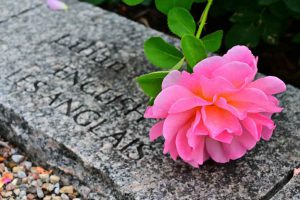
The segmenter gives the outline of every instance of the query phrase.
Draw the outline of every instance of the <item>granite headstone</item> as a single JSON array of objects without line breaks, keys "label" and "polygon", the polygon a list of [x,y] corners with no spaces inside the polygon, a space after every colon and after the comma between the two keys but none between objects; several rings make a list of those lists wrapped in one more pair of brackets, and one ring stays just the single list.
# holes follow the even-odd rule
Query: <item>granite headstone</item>
[{"label": "granite headstone", "polygon": [[[279,96],[285,109],[281,114],[274,116],[277,128],[270,142],[261,142],[243,158],[226,164],[219,164],[209,161],[198,169],[193,168],[180,161],[174,161],[162,153],[163,141],[149,142],[148,132],[153,122],[142,118],[147,100],[134,81],[134,77],[155,69],[145,60],[142,49],[143,43],[146,38],[159,35],[177,44],[176,40],[117,15],[84,3],[69,1],[70,8],[68,12],[51,12],[40,0],[24,0],[18,0],[12,1],[0,0],[0,130],[0,134],[22,147],[30,156],[72,176],[79,182],[88,185],[88,191],[85,197],[89,199],[225,199],[269,199],[277,183],[285,183],[292,169],[300,164],[300,94],[299,89],[289,85],[286,93]],[[82,188],[78,190],[84,192]]]}]

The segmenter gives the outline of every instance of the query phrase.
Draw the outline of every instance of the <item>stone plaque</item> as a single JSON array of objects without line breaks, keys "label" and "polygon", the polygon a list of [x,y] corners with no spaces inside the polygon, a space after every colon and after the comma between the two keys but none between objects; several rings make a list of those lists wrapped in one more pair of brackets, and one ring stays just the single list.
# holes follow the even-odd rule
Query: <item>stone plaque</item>
[{"label": "stone plaque", "polygon": [[175,40],[116,15],[77,1],[69,1],[70,8],[69,12],[52,12],[38,1],[33,1],[24,12],[22,1],[3,1],[15,14],[0,15],[4,19],[0,26],[0,134],[20,145],[31,155],[53,167],[75,176],[90,187],[89,199],[112,198],[125,199],[271,199],[275,187],[289,176],[290,171],[300,163],[300,123],[300,93],[298,89],[288,85],[288,91],[280,97],[285,110],[280,114],[275,116],[275,120],[278,125],[273,138],[268,142],[260,142],[253,151],[249,152],[244,158],[222,165],[209,161],[198,169],[194,169],[179,160],[175,162],[162,153],[163,141],[150,142],[148,132],[153,122],[142,117],[147,100],[134,81],[134,77],[155,70],[145,60],[142,49],[144,40],[151,36],[160,35],[176,44]]}]

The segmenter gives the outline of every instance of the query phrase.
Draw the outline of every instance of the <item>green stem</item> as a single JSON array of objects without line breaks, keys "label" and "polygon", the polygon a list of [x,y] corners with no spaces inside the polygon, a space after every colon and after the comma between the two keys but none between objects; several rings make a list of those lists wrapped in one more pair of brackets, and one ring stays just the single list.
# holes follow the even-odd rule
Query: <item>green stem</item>
[{"label": "green stem", "polygon": [[202,14],[200,19],[200,23],[196,36],[199,39],[201,35],[201,34],[206,22],[208,13],[213,1],[214,0],[208,0],[208,2]]}]

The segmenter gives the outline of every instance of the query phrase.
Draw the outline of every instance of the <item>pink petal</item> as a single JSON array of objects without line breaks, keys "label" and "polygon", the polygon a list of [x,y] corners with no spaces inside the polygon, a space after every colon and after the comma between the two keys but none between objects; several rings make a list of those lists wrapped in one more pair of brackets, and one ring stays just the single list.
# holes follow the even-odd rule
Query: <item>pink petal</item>
[{"label": "pink petal", "polygon": [[275,125],[274,126],[274,122],[270,119],[271,117],[272,116],[268,116],[258,113],[250,113],[249,116],[250,117],[255,121],[255,123],[268,127],[269,129],[273,129]]},{"label": "pink petal", "polygon": [[214,161],[221,163],[225,163],[229,161],[229,159],[222,146],[221,143],[209,138],[206,138],[206,148],[207,152]]},{"label": "pink petal", "polygon": [[262,133],[261,134],[263,139],[267,141],[271,138],[272,135],[274,130],[276,127],[275,125],[273,128],[263,127],[262,129]]},{"label": "pink petal", "polygon": [[241,126],[239,120],[233,115],[229,112],[223,109],[219,108],[215,106],[206,106],[202,108],[202,115],[205,126],[206,126],[210,133],[211,137],[215,137],[221,133],[226,130],[230,133],[241,132]]},{"label": "pink petal", "polygon": [[173,103],[182,98],[186,98],[189,97],[194,96],[194,94],[184,87],[177,85],[173,85],[161,91],[159,95],[156,97],[153,108],[155,109],[159,109],[165,113],[166,115]]},{"label": "pink petal", "polygon": [[223,132],[219,134],[212,139],[214,139],[223,143],[231,143],[233,138],[233,135],[227,132],[228,131],[223,131]]},{"label": "pink petal", "polygon": [[256,65],[257,61],[252,53],[249,49],[249,48],[245,46],[241,46],[237,45],[237,46],[232,47],[223,57],[228,60],[231,61],[238,61],[243,62],[249,65],[254,71],[255,74],[256,72]]},{"label": "pink petal", "polygon": [[164,121],[161,121],[157,123],[150,129],[150,140],[153,141],[162,135],[163,131],[163,127]]},{"label": "pink petal", "polygon": [[164,89],[171,86],[176,85],[179,81],[181,77],[181,72],[177,71],[178,70],[174,70],[170,72],[164,79],[162,83],[162,89]]},{"label": "pink petal", "polygon": [[254,74],[252,69],[250,68],[248,64],[241,62],[237,61],[233,61],[231,62],[226,64],[221,67],[220,67],[213,72],[213,77],[217,77],[219,76],[224,78],[234,85],[234,86],[239,87],[253,80],[255,74]]},{"label": "pink petal", "polygon": [[187,122],[193,115],[193,111],[186,111],[186,112],[175,114],[170,115],[165,119],[163,127],[163,135],[166,141],[171,141],[182,127],[183,126],[187,123]]},{"label": "pink petal", "polygon": [[234,160],[240,158],[246,153],[247,149],[235,139],[234,138],[230,144],[227,144],[223,143],[222,145],[225,152],[229,158],[230,159]]},{"label": "pink petal", "polygon": [[245,110],[240,110],[237,108],[229,104],[228,104],[226,99],[222,97],[220,97],[215,103],[218,107],[222,108],[230,112],[241,120],[245,118],[247,116],[247,112],[243,111]]},{"label": "pink petal", "polygon": [[164,144],[164,149],[163,153],[165,154],[169,152],[172,159],[175,160],[177,159],[178,155],[178,154],[175,141],[176,141],[176,137],[172,138],[170,141],[166,141]]},{"label": "pink petal", "polygon": [[252,149],[255,145],[256,145],[257,141],[248,131],[244,129],[243,134],[239,136],[235,136],[235,139],[241,144],[248,150]]},{"label": "pink petal", "polygon": [[68,6],[64,3],[58,0],[47,0],[47,4],[50,9],[55,10],[67,10],[68,8]]},{"label": "pink petal", "polygon": [[257,88],[258,89],[262,90],[265,94],[270,95],[280,93],[286,91],[286,87],[285,83],[278,78],[273,76],[269,76],[262,78],[258,79],[255,81],[251,83],[250,83],[249,87]]},{"label": "pink petal", "polygon": [[256,138],[256,141],[259,141],[261,134],[262,133],[258,131],[258,128],[254,120],[248,117],[241,121],[242,123],[242,124],[247,131],[252,135],[255,140]]},{"label": "pink petal", "polygon": [[229,81],[222,77],[218,77],[211,79],[205,78],[207,77],[202,76],[200,79],[202,87],[202,93],[204,98],[211,100],[217,95],[229,93],[237,90]]},{"label": "pink petal", "polygon": [[248,111],[249,112],[281,112],[282,108],[278,107],[271,103],[265,93],[258,89],[254,88],[245,88],[239,92],[231,95],[228,95],[227,99],[229,103],[239,109]]},{"label": "pink petal", "polygon": [[186,111],[197,107],[200,108],[201,106],[213,104],[211,103],[213,102],[209,102],[205,100],[200,97],[194,96],[189,97],[180,99],[174,103],[171,107],[169,111],[169,113],[176,113]]},{"label": "pink petal", "polygon": [[144,118],[151,118],[158,119],[167,117],[167,114],[164,112],[165,111],[156,107],[155,109],[153,106],[148,106],[146,109],[145,113],[144,114]]},{"label": "pink petal", "polygon": [[205,155],[205,138],[204,136],[200,136],[199,138],[198,136],[198,144],[196,148],[194,149],[193,150],[191,157],[193,161],[197,163],[198,165],[202,165],[203,164],[206,159],[207,161],[207,159]]},{"label": "pink petal", "polygon": [[184,127],[179,130],[177,135],[176,138],[176,143],[177,151],[180,157],[184,160],[189,160],[191,156],[192,150],[193,149],[189,146],[186,134],[187,134],[187,127]]},{"label": "pink petal", "polygon": [[219,56],[212,56],[203,60],[196,65],[193,69],[194,73],[199,74],[203,75],[201,76],[206,76],[207,78],[211,78],[212,74],[213,71],[217,69],[223,65],[227,63],[226,59],[223,58]]}]

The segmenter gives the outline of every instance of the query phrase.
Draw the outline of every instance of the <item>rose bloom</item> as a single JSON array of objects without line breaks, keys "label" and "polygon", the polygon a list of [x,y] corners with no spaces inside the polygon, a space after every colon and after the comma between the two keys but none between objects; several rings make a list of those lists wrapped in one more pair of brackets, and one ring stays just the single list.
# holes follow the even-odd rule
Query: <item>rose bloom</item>
[{"label": "rose bloom", "polygon": [[258,59],[254,57],[249,49],[244,46],[235,46],[226,53],[223,57],[219,56],[208,57],[197,64],[194,68],[192,73],[175,71],[171,71],[164,79],[162,85],[162,90],[156,98],[153,105],[148,107],[145,113],[145,118],[152,118],[161,120],[153,126],[150,131],[150,138],[152,141],[161,136],[165,138],[164,149],[164,154],[169,153],[175,161],[178,156],[184,161],[197,168],[210,158],[219,163],[224,163],[242,157],[249,150],[253,148],[260,139],[269,140],[275,127],[274,123],[271,119],[271,115],[282,111],[282,108],[278,107],[278,100],[272,95],[286,91],[286,85],[279,79],[273,76],[269,76],[255,80],[254,79],[257,72],[257,63]]}]

